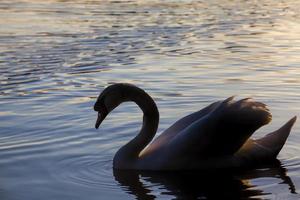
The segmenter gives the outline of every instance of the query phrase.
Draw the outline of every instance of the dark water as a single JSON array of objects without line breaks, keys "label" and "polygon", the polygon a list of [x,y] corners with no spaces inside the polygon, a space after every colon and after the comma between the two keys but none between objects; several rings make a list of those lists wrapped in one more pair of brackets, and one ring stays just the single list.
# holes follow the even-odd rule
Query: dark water
[{"label": "dark water", "polygon": [[299,199],[300,185],[300,129],[298,121],[279,157],[279,161],[272,165],[244,172],[231,174],[225,173],[204,174],[199,172],[167,174],[129,172],[125,173],[112,171],[112,158],[117,149],[134,136],[139,130],[142,118],[140,110],[134,104],[125,104],[118,108],[108,117],[99,130],[94,129],[96,113],[91,109],[99,92],[110,83],[127,81],[143,88],[153,96],[157,103],[161,114],[159,133],[180,117],[197,110],[211,102],[233,95],[239,98],[250,96],[268,104],[273,114],[273,122],[259,131],[257,137],[277,128],[291,117],[300,113],[300,2],[291,0],[232,1],[226,0],[204,1],[141,1],[115,1],[11,0],[1,0],[0,5],[0,186],[0,198],[12,200],[29,199],[146,199],[238,199]]}]

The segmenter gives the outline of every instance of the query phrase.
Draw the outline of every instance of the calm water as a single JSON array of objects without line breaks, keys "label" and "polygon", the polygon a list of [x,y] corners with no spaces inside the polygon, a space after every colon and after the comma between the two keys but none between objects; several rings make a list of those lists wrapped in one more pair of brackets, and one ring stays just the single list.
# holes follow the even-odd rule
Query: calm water
[{"label": "calm water", "polygon": [[182,116],[197,110],[211,102],[233,95],[239,98],[250,96],[268,104],[273,114],[273,122],[259,131],[257,137],[277,128],[291,117],[300,113],[300,2],[291,0],[230,1],[226,0],[203,1],[179,0],[157,1],[107,1],[21,0],[0,0],[0,189],[0,198],[8,200],[71,199],[198,199],[222,198],[283,199],[300,199],[300,126],[297,122],[276,164],[245,172],[232,174],[171,173],[167,174],[147,173],[120,173],[112,170],[112,158],[117,149],[133,137],[139,130],[142,118],[141,112],[133,103],[123,104],[108,117],[99,130],[94,129],[96,114],[92,108],[98,94],[109,84],[116,82],[126,82],[133,83],[143,88],[153,96],[157,103],[161,114],[159,133]]}]

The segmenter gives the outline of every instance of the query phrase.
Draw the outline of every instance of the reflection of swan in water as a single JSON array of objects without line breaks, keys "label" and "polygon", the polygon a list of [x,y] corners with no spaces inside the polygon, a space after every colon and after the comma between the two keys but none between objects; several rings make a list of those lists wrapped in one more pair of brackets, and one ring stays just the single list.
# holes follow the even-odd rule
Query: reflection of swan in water
[{"label": "reflection of swan in water", "polygon": [[163,172],[128,170],[120,170],[114,169],[114,176],[117,181],[125,192],[135,195],[137,200],[154,200],[158,196],[168,195],[170,199],[262,199],[258,196],[270,195],[270,191],[266,192],[259,188],[258,188],[251,184],[251,179],[264,178],[282,179],[281,186],[286,185],[291,193],[296,193],[294,184],[290,178],[286,173],[286,169],[280,165],[280,161],[275,160],[267,165],[262,169],[250,170],[245,173],[234,173],[231,171],[217,171],[205,172],[197,171]]},{"label": "reflection of swan in water", "polygon": [[222,101],[216,102],[201,110],[185,117],[181,119],[174,124],[153,141],[147,148],[146,145],[150,143],[154,136],[158,127],[159,115],[158,110],[154,101],[145,91],[131,84],[115,84],[108,87],[100,94],[94,107],[95,111],[99,112],[96,124],[97,129],[109,112],[125,101],[134,101],[144,111],[143,126],[139,134],[116,153],[113,163],[113,167],[117,169],[158,170],[183,170],[204,169],[235,168],[246,167],[270,160],[275,159],[285,142],[296,119],[296,116],[278,130],[258,140],[248,139],[257,129],[266,124],[271,120],[271,116],[265,104],[256,102],[249,98],[238,101],[234,101],[232,97]]}]

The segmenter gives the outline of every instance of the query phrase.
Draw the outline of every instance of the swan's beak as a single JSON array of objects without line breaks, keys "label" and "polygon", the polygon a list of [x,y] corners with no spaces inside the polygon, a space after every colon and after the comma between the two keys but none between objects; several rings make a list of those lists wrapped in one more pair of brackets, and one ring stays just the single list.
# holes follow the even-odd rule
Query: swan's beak
[{"label": "swan's beak", "polygon": [[95,128],[98,129],[100,125],[107,115],[108,114],[102,113],[102,114],[99,112],[98,111],[98,116],[96,121]]}]

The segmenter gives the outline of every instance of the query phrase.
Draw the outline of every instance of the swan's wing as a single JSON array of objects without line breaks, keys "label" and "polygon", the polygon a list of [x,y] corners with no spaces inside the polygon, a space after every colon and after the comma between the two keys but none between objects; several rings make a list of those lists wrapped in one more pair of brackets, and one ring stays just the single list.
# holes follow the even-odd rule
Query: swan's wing
[{"label": "swan's wing", "polygon": [[246,141],[254,132],[258,128],[268,123],[271,119],[271,115],[268,111],[265,104],[248,99],[244,99],[239,101],[234,101],[232,96],[219,104],[215,109],[205,116],[193,123],[176,135],[168,145],[168,149],[172,149],[169,154],[173,154],[175,156],[185,156],[193,158],[198,155],[199,158],[224,156],[229,155],[233,155]]},{"label": "swan's wing", "polygon": [[172,138],[176,136],[177,134],[190,125],[194,122],[200,119],[204,116],[206,115],[216,108],[221,102],[222,101],[217,101],[198,111],[184,117],[175,122],[175,123],[160,134],[147,148],[143,150],[143,154],[153,152],[153,151],[158,149],[163,146],[167,143],[172,140]]},{"label": "swan's wing", "polygon": [[214,152],[218,155],[220,154],[229,155],[233,154],[240,149],[240,148],[256,130],[262,126],[267,124],[271,121],[272,117],[266,105],[260,102],[255,101],[250,98],[243,99],[238,101],[234,101],[233,98],[229,98],[222,103],[215,111],[210,114],[212,118],[216,118],[216,124],[215,137],[213,140],[214,145],[217,152]]},{"label": "swan's wing", "polygon": [[250,162],[257,160],[266,160],[275,159],[279,153],[286,141],[290,133],[291,129],[295,122],[297,118],[295,116],[291,119],[280,128],[274,132],[270,133],[265,136],[261,138],[256,140],[250,139],[241,147],[239,151],[235,154],[237,157]]},{"label": "swan's wing", "polygon": [[160,137],[163,138],[167,138],[169,139],[173,137],[178,133],[190,125],[197,120],[201,119],[203,117],[208,114],[218,106],[221,102],[222,101],[217,101],[198,111],[184,117],[175,122],[174,124],[161,133]]}]

